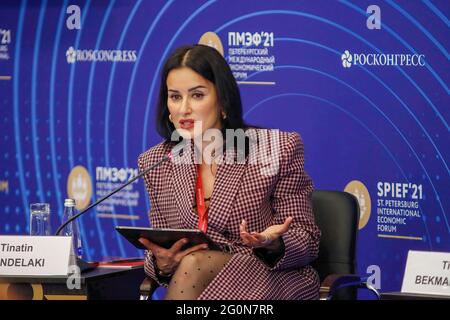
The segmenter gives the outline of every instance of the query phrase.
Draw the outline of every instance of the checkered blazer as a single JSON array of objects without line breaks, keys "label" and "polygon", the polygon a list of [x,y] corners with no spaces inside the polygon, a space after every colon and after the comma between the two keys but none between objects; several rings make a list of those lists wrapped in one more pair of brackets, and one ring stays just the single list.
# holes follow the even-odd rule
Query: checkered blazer
[{"label": "checkered blazer", "polygon": [[[298,133],[278,132],[278,159],[272,159],[269,165],[276,164],[276,170],[271,169],[268,175],[267,164],[247,157],[244,163],[230,163],[226,161],[218,165],[208,216],[208,237],[233,254],[232,258],[201,294],[199,299],[317,299],[320,282],[316,271],[309,265],[318,255],[320,232],[314,221],[311,203],[313,184],[304,169],[304,159],[303,144]],[[196,229],[198,220],[195,203],[196,166],[194,162],[181,164],[175,160],[165,162],[144,177],[151,204],[150,220],[152,227],[161,228]],[[254,254],[254,250],[240,243],[239,226],[243,218],[247,221],[248,230],[260,232],[274,224],[282,224],[289,215],[294,218],[289,230],[282,236],[285,246],[285,254],[272,268]],[[170,152],[174,145],[163,141],[139,156],[138,163],[141,171],[155,163],[162,157]],[[164,286],[155,275],[153,254],[149,251],[145,253],[145,272]],[[266,134],[267,129],[256,129],[257,135]],[[231,151],[226,151],[222,156],[237,155]],[[275,150],[276,144],[270,142],[270,150]]]}]

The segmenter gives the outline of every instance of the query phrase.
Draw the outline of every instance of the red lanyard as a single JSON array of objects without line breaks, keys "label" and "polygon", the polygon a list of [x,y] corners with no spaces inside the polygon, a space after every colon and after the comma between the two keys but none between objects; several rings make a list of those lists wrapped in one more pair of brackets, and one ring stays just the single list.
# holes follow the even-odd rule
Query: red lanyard
[{"label": "red lanyard", "polygon": [[196,201],[198,214],[199,218],[198,223],[198,227],[202,232],[206,233],[207,229],[208,213],[208,208],[206,208],[204,200],[204,195],[202,185],[202,181],[200,169],[200,165],[198,165],[197,168],[196,194]]}]

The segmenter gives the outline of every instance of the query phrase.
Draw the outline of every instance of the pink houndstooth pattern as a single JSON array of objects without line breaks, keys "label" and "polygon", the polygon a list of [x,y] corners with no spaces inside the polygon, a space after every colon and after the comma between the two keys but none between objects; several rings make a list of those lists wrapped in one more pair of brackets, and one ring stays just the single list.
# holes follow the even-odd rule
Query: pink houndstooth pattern
[{"label": "pink houndstooth pattern", "polygon": [[[269,143],[269,150],[278,150],[277,169],[275,173],[270,175],[266,174],[264,161],[247,161],[243,163],[222,163],[218,167],[209,209],[208,236],[219,245],[227,245],[227,249],[234,254],[230,261],[206,288],[198,299],[265,299],[317,299],[320,282],[316,271],[309,265],[318,255],[320,232],[314,221],[311,200],[313,185],[311,180],[304,169],[304,159],[303,144],[298,133],[278,132],[277,144]],[[196,229],[198,217],[194,208],[195,196],[196,167],[194,163],[179,163],[175,160],[166,162],[145,176],[145,181],[151,204],[150,221],[154,228],[171,228]],[[282,236],[285,244],[285,254],[272,269],[253,254],[253,250],[240,243],[239,228],[242,218],[247,221],[249,231],[261,232],[272,224],[281,224],[289,215],[294,218],[289,231]],[[174,144],[162,142],[140,155],[138,161],[140,170],[146,169],[172,150]],[[146,252],[145,261],[145,270],[148,275],[158,281],[154,268],[154,260],[151,252]],[[258,137],[271,132],[265,129],[255,129]],[[230,150],[223,155],[230,156]],[[265,155],[259,155],[260,159],[264,159]]]}]

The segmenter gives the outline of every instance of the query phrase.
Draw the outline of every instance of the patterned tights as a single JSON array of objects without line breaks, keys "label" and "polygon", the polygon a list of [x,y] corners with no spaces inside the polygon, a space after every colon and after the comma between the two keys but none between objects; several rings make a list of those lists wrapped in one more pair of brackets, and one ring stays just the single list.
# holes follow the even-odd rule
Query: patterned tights
[{"label": "patterned tights", "polygon": [[198,250],[184,257],[179,265],[170,282],[165,299],[168,300],[194,300],[198,298],[202,292],[214,278],[219,273],[232,257],[232,254],[219,251],[207,250]]}]

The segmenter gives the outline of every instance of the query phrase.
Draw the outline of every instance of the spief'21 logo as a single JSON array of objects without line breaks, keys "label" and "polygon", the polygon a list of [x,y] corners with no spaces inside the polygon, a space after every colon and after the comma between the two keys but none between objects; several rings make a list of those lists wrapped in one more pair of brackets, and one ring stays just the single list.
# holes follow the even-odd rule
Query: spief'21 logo
[{"label": "spief'21 logo", "polygon": [[371,212],[371,200],[370,195],[367,188],[362,182],[357,180],[353,180],[346,185],[344,191],[353,194],[357,198],[360,209],[359,230],[365,227],[369,220]]},{"label": "spief'21 logo", "polygon": [[77,209],[81,210],[85,208],[89,205],[92,194],[92,183],[91,178],[88,172],[84,166],[78,165],[72,169],[68,177],[67,184],[67,192],[69,197],[75,200]]}]

